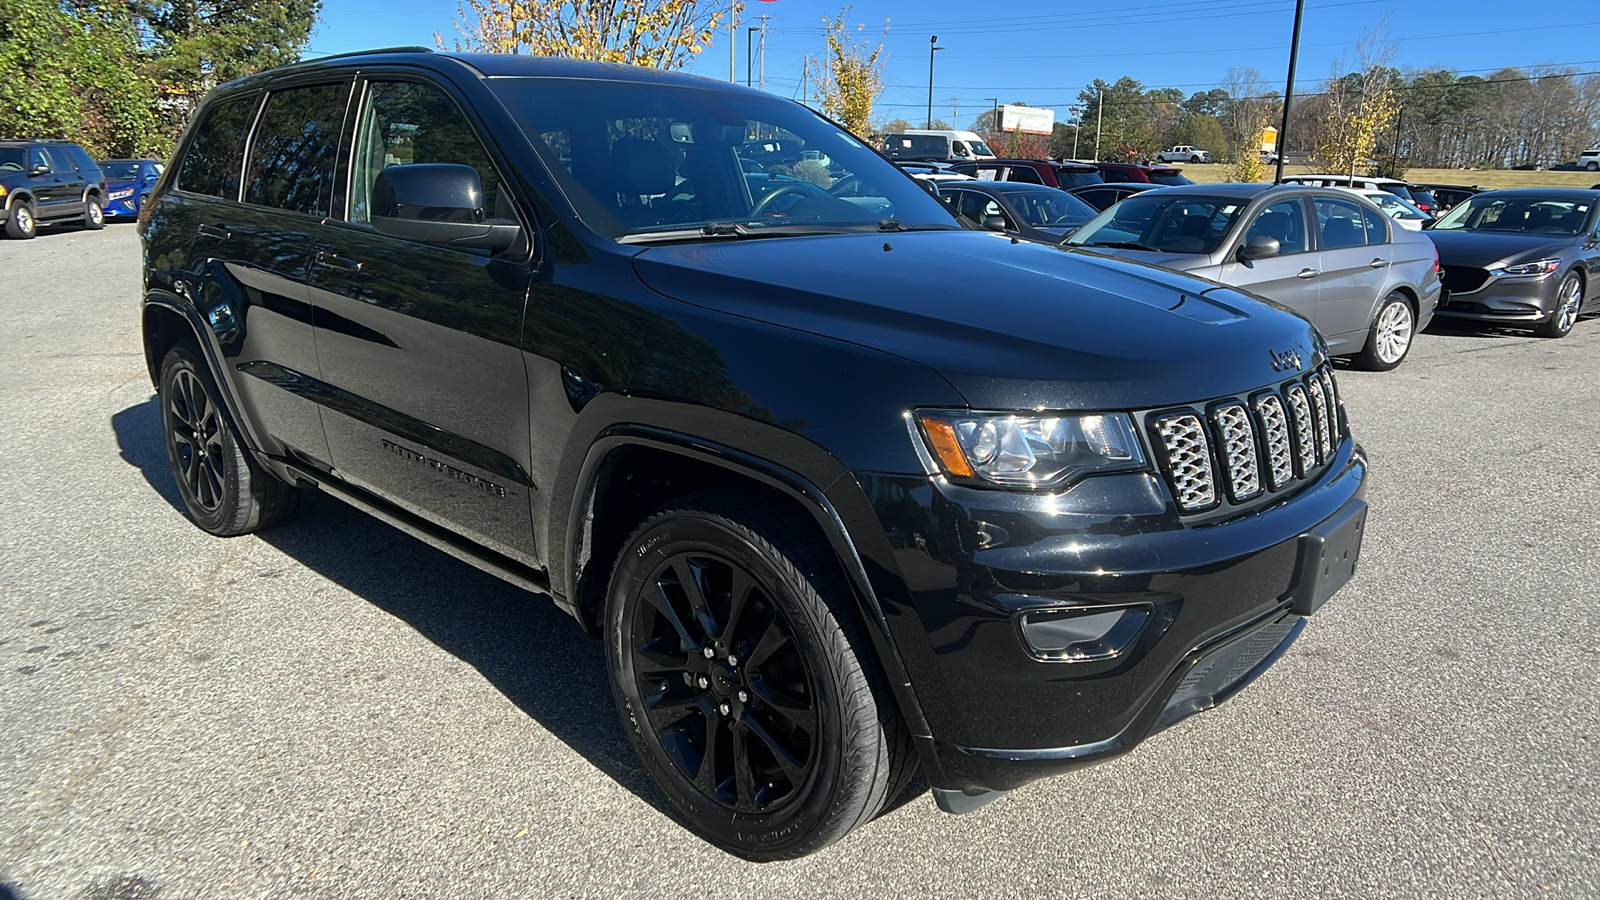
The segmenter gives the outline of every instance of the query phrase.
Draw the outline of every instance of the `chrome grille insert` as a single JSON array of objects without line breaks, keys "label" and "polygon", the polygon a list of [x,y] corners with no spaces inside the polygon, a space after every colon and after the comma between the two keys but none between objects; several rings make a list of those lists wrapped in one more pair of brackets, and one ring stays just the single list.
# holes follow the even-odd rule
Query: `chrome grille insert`
[{"label": "chrome grille insert", "polygon": [[1299,473],[1302,478],[1316,467],[1316,438],[1312,420],[1310,404],[1305,390],[1301,385],[1296,384],[1290,387],[1288,394],[1294,421],[1294,435],[1296,448],[1298,452]]},{"label": "chrome grille insert", "polygon": [[1262,425],[1262,430],[1267,459],[1269,485],[1274,491],[1283,488],[1294,476],[1293,449],[1290,442],[1288,421],[1282,401],[1277,394],[1266,394],[1256,399],[1255,408]]},{"label": "chrome grille insert", "polygon": [[1318,458],[1319,462],[1325,461],[1331,457],[1332,447],[1330,432],[1327,426],[1328,420],[1328,405],[1323,384],[1319,377],[1314,374],[1308,380],[1309,393],[1313,408],[1317,435]]},{"label": "chrome grille insert", "polygon": [[1230,404],[1217,408],[1213,414],[1223,458],[1223,467],[1228,479],[1228,486],[1235,502],[1260,494],[1262,489],[1254,429],[1248,411],[1241,404]]},{"label": "chrome grille insert", "polygon": [[1339,426],[1338,401],[1334,388],[1334,384],[1330,370],[1325,368],[1318,372],[1317,376],[1323,384],[1327,399],[1327,426],[1326,431],[1330,438],[1330,444],[1336,448],[1339,441]]},{"label": "chrome grille insert", "polygon": [[1186,413],[1161,418],[1156,425],[1166,448],[1174,496],[1183,511],[1198,511],[1215,505],[1217,499],[1210,461],[1211,457],[1204,426],[1198,416]]}]

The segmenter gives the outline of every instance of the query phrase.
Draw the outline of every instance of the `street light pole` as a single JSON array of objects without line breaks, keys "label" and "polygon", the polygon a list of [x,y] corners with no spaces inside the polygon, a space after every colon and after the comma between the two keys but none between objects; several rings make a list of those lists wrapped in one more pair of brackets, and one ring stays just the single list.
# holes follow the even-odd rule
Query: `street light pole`
[{"label": "street light pole", "polygon": [[937,46],[937,36],[933,34],[930,38],[930,59],[927,113],[926,127],[931,129],[932,125],[933,85],[934,75],[934,52],[945,48]]},{"label": "street light pole", "polygon": [[1284,95],[1282,119],[1277,139],[1277,158],[1274,184],[1280,184],[1283,179],[1284,159],[1286,152],[1291,100],[1293,91],[1304,4],[1304,0],[1297,0],[1288,67],[1286,89]]},{"label": "street light pole", "polygon": [[1097,123],[1095,145],[1095,159],[1098,163],[1100,155],[1101,133],[1103,121],[1103,102],[1104,98],[1102,89],[1097,90],[1098,99],[1097,114]]},{"label": "street light pole", "polygon": [[1001,126],[998,108],[999,107],[998,98],[984,98],[990,99],[993,105],[993,115],[990,130],[996,133],[1001,131]]},{"label": "street light pole", "polygon": [[747,53],[746,76],[746,83],[747,87],[753,87],[752,68],[752,52],[754,45],[754,34],[761,29],[754,27],[747,27]]}]

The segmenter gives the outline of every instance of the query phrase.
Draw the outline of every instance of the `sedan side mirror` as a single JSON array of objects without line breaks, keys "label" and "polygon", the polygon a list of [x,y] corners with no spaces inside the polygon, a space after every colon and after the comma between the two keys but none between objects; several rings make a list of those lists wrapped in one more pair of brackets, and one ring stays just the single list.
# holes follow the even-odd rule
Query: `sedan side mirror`
[{"label": "sedan side mirror", "polygon": [[984,229],[999,232],[1006,232],[1005,221],[1002,216],[992,215],[984,218],[981,224]]},{"label": "sedan side mirror", "polygon": [[1239,260],[1248,261],[1269,258],[1279,255],[1281,251],[1281,246],[1278,239],[1266,236],[1256,236],[1248,241],[1237,253]]},{"label": "sedan side mirror", "polygon": [[375,230],[384,235],[435,245],[500,252],[514,246],[522,235],[521,225],[514,223],[485,220],[481,180],[477,171],[467,165],[430,163],[389,166],[379,173],[373,186],[371,222]]}]

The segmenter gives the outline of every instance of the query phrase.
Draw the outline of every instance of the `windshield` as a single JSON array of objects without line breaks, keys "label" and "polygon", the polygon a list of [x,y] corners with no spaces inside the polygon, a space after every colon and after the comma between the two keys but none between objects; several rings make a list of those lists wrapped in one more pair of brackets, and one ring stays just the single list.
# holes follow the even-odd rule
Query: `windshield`
[{"label": "windshield", "polygon": [[1591,204],[1584,200],[1547,198],[1536,195],[1510,195],[1478,194],[1456,206],[1434,226],[1434,230],[1454,230],[1562,235],[1576,235],[1582,231],[1589,215]]},{"label": "windshield", "polygon": [[1052,188],[1044,188],[1037,190],[1007,192],[1005,196],[1020,217],[1034,227],[1063,229],[1080,227],[1096,215],[1096,211],[1082,200],[1068,193]]},{"label": "windshield", "polygon": [[768,234],[827,233],[856,230],[955,229],[962,227],[947,208],[915,181],[836,126],[794,102],[734,90],[584,79],[514,77],[491,79],[490,84],[519,121],[539,156],[585,223],[601,234],[624,240],[690,239]]},{"label": "windshield", "polygon": [[997,156],[989,148],[984,141],[970,138],[967,142],[970,148],[979,156],[992,157]]},{"label": "windshield", "polygon": [[23,171],[25,164],[25,154],[23,149],[18,147],[0,148],[0,171]]},{"label": "windshield", "polygon": [[1413,197],[1407,185],[1396,183],[1384,183],[1379,185],[1380,189],[1406,200],[1412,200]]},{"label": "windshield", "polygon": [[1151,183],[1169,186],[1177,186],[1195,184],[1192,180],[1176,172],[1148,172],[1147,176]]},{"label": "windshield", "polygon": [[1387,215],[1393,218],[1413,220],[1430,218],[1426,213],[1392,194],[1380,191],[1364,195],[1375,204]]},{"label": "windshield", "polygon": [[1190,254],[1210,254],[1222,245],[1245,206],[1244,199],[1196,196],[1173,196],[1163,189],[1130,196],[1102,213],[1066,241],[1072,246],[1123,248]]},{"label": "windshield", "polygon": [[120,181],[137,179],[139,173],[140,165],[137,161],[107,161],[100,164],[103,173],[106,179]]}]

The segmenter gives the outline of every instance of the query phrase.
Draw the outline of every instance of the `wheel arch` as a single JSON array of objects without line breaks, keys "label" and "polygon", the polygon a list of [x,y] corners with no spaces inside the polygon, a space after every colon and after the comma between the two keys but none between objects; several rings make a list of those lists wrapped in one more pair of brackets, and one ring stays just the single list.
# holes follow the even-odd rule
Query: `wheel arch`
[{"label": "wheel arch", "polygon": [[16,203],[21,202],[26,203],[32,209],[36,209],[36,203],[30,191],[25,188],[9,191],[6,197],[5,209],[8,211],[14,207]]},{"label": "wheel arch", "polygon": [[926,720],[888,626],[885,615],[848,527],[822,486],[785,467],[728,446],[654,426],[630,424],[613,426],[601,432],[591,445],[579,473],[578,486],[567,519],[567,536],[561,546],[552,548],[553,563],[561,568],[569,593],[565,605],[587,632],[596,635],[614,562],[632,531],[654,510],[676,498],[714,487],[738,487],[789,511],[827,547],[851,591],[851,610],[870,637],[872,659],[891,687],[899,712],[915,736],[929,735]]},{"label": "wheel arch", "polygon": [[248,450],[259,453],[262,445],[251,417],[244,415],[232,390],[232,382],[222,376],[221,357],[214,332],[201,324],[200,314],[178,297],[162,293],[153,293],[145,298],[141,315],[144,347],[148,373],[153,387],[159,388],[162,360],[174,345],[184,340],[193,340],[198,346],[222,397],[225,409]]}]

